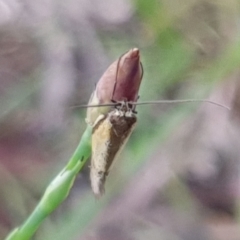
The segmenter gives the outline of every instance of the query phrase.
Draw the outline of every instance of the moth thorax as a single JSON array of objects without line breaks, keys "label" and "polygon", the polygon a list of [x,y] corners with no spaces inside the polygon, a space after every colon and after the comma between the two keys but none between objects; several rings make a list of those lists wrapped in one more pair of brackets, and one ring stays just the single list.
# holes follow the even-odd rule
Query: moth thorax
[{"label": "moth thorax", "polygon": [[125,101],[124,101],[117,102],[121,105],[115,107],[114,115],[115,114],[117,116],[124,117],[122,116],[129,117],[135,117],[135,110],[135,106],[134,106],[129,102]]},{"label": "moth thorax", "polygon": [[114,115],[121,118],[123,117],[128,118],[135,117],[135,115],[131,109],[119,109],[117,107],[113,113],[113,115]]}]

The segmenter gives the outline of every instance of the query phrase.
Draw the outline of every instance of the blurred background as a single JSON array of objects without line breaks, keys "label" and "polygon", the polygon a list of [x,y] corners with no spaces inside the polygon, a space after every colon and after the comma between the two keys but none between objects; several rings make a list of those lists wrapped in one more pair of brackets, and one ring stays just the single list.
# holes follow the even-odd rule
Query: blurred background
[{"label": "blurred background", "polygon": [[134,47],[140,48],[144,74],[140,92],[140,100],[206,98],[230,106],[230,111],[205,103],[201,104],[191,103],[186,104],[143,106],[138,107],[138,125],[111,172],[106,185],[106,193],[100,200],[96,200],[91,192],[89,180],[89,162],[79,175],[69,197],[42,225],[33,239],[38,240],[56,239],[61,240],[139,240],[146,239],[157,240],[161,239],[182,240],[240,240],[240,180],[239,176],[240,164],[240,71],[240,9],[238,0],[137,0],[133,1],[123,0],[88,1],[82,0],[59,1],[55,0],[0,0],[0,240],[4,238],[11,229],[23,222],[35,207],[49,182],[64,166],[75,149],[85,128],[85,109],[73,109],[72,106],[87,103],[96,83],[108,66],[123,53]]}]

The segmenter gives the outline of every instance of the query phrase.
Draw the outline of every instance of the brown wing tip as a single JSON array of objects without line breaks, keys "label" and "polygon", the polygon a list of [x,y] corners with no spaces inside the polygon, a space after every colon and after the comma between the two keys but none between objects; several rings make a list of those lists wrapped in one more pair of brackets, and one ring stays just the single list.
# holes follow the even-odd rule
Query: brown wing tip
[{"label": "brown wing tip", "polygon": [[105,192],[104,183],[105,185],[105,176],[98,176],[100,175],[96,172],[94,168],[92,168],[90,172],[91,187],[94,194],[96,198],[100,198]]},{"label": "brown wing tip", "polygon": [[103,185],[98,185],[98,187],[97,188],[93,188],[92,186],[92,190],[96,198],[96,199],[100,199],[104,194],[105,193],[105,189]]}]

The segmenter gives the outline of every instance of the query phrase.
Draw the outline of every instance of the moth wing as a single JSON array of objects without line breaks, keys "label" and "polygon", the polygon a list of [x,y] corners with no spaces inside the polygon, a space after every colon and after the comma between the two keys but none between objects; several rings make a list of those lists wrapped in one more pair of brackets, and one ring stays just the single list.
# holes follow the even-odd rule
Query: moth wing
[{"label": "moth wing", "polygon": [[123,114],[121,114],[117,111],[113,111],[103,118],[98,121],[94,126],[92,136],[92,154],[90,176],[91,184],[93,192],[97,196],[101,196],[104,192],[104,186],[107,175],[111,168],[115,159],[122,149],[128,140],[136,124],[137,119],[135,115],[130,116],[126,116]]},{"label": "moth wing", "polygon": [[91,185],[93,192],[96,196],[101,196],[104,192],[104,185],[107,173],[106,170],[107,163],[106,163],[108,156],[108,150],[109,146],[108,145],[110,142],[111,125],[107,117],[105,117],[97,122],[94,127],[93,129],[92,138],[92,154],[90,172],[90,177]]}]

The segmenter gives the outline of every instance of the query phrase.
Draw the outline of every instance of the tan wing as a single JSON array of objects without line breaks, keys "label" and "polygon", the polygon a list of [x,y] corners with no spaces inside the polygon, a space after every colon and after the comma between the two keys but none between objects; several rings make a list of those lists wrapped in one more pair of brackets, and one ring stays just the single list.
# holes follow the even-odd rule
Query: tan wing
[{"label": "tan wing", "polygon": [[105,118],[99,121],[94,127],[92,137],[92,155],[91,164],[90,177],[92,189],[95,195],[99,196],[104,193],[104,184],[109,171],[112,164],[117,155],[120,151],[130,136],[137,120],[136,116],[133,114],[130,116],[126,116],[118,110],[114,110],[108,114]]}]

